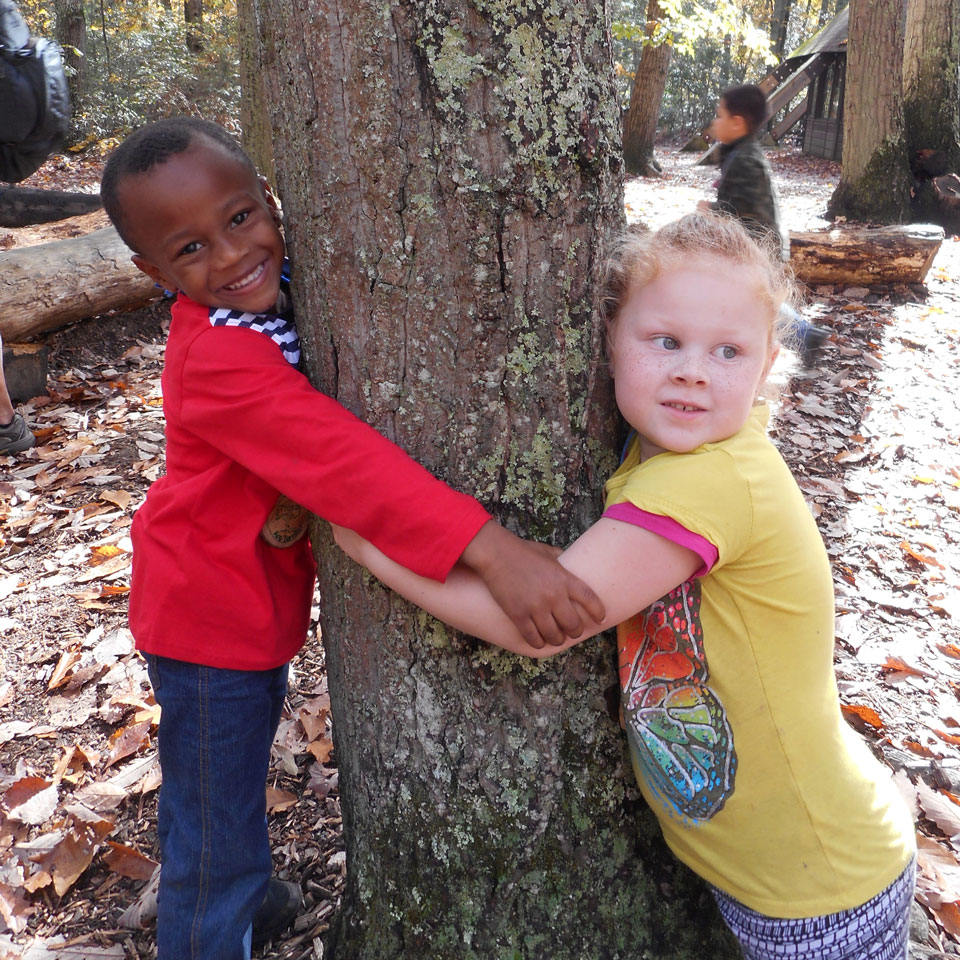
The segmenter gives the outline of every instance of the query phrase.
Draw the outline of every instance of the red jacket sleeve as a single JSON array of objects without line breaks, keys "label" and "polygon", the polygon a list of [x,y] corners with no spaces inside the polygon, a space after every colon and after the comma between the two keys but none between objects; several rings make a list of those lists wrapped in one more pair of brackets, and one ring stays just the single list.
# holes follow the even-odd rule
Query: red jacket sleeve
[{"label": "red jacket sleeve", "polygon": [[184,427],[318,516],[357,531],[395,561],[422,575],[442,581],[489,516],[476,500],[453,490],[411,459],[406,453],[313,386],[285,360],[276,345],[261,333],[246,329],[214,328],[199,334],[190,346],[182,370],[181,395],[191,399],[178,413]]}]

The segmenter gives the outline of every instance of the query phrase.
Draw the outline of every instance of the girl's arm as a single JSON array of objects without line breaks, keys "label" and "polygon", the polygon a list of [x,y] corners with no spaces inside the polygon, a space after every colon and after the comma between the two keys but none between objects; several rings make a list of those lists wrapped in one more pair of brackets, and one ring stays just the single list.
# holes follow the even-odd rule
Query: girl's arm
[{"label": "girl's arm", "polygon": [[443,584],[419,576],[393,561],[353,531],[333,525],[335,539],[344,551],[396,592],[454,628],[511,651],[533,657],[550,656],[623,621],[642,610],[688,579],[703,563],[695,552],[642,528],[623,521],[601,518],[559,557],[561,564],[592,587],[606,607],[606,617],[599,623],[590,622],[586,632],[557,646],[538,648],[529,645],[494,600],[481,579],[462,564],[456,565]]}]

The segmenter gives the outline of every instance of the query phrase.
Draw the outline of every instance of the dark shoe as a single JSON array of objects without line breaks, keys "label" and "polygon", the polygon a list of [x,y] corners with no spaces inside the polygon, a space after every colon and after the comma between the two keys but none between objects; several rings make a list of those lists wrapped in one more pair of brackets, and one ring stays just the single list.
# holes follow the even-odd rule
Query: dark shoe
[{"label": "dark shoe", "polygon": [[27,426],[23,418],[19,413],[15,413],[11,423],[4,425],[0,425],[0,454],[21,452],[34,446],[35,442],[34,434]]},{"label": "dark shoe", "polygon": [[831,330],[815,325],[809,324],[804,326],[800,334],[800,354],[803,366],[808,369],[814,367],[823,344],[828,338]]},{"label": "dark shoe", "polygon": [[253,945],[260,945],[272,939],[284,930],[297,916],[304,904],[302,892],[299,886],[295,883],[270,877],[267,892],[253,919],[252,941]]}]

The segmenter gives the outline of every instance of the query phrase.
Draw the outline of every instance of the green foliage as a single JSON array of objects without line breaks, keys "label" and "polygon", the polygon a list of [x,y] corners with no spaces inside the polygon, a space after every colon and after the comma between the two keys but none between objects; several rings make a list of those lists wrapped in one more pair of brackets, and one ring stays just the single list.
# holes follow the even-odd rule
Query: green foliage
[{"label": "green foliage", "polygon": [[[204,0],[202,52],[188,51],[182,0],[171,0],[169,8],[156,0],[85,0],[86,38],[86,87],[73,107],[76,148],[114,136],[121,136],[146,122],[175,114],[198,114],[237,129],[240,93],[237,56],[236,0]],[[55,36],[55,5],[53,0],[21,0],[21,10],[36,35]]]},{"label": "green foliage", "polygon": [[[704,129],[713,115],[717,98],[726,87],[743,82],[759,82],[777,63],[771,51],[773,0],[659,0],[664,19],[651,31],[647,31],[647,0],[615,0],[613,11],[614,48],[622,107],[627,108],[637,62],[643,46],[667,42],[673,45],[670,71],[663,97],[659,127],[669,134]],[[846,5],[845,0],[794,0],[788,22],[786,50],[793,50],[822,26],[824,18],[831,17]]]}]

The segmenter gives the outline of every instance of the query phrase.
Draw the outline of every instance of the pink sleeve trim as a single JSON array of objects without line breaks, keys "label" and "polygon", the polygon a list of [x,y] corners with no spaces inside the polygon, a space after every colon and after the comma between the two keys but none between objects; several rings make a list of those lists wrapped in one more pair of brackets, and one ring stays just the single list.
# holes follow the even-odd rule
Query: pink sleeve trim
[{"label": "pink sleeve trim", "polygon": [[648,530],[696,553],[703,560],[703,566],[693,574],[693,578],[702,577],[709,573],[717,561],[719,554],[717,547],[705,538],[689,530],[671,517],[651,513],[640,508],[629,502],[621,502],[610,507],[603,513],[604,517],[630,523]]}]

